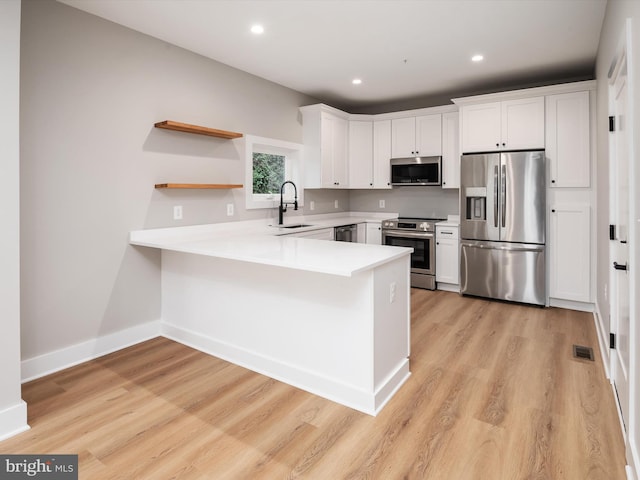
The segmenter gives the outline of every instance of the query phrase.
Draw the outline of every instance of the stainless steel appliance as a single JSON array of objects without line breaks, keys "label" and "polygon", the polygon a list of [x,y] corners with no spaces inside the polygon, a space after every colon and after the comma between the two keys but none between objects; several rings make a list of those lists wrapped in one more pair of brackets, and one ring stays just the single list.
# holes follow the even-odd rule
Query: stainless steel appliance
[{"label": "stainless steel appliance", "polygon": [[411,264],[410,283],[412,287],[434,290],[436,285],[435,280],[435,223],[443,219],[417,218],[399,218],[382,221],[382,245],[409,247],[415,249],[411,255]]},{"label": "stainless steel appliance", "polygon": [[334,237],[335,241],[350,242],[357,242],[357,227],[356,223],[351,225],[346,225],[342,226],[334,227]]},{"label": "stainless steel appliance", "polygon": [[462,155],[461,161],[460,204],[460,293],[540,305],[545,305],[546,290],[545,273],[545,156],[543,150]]},{"label": "stainless steel appliance", "polygon": [[431,157],[394,158],[390,160],[391,170],[391,184],[398,186],[417,185],[428,186],[441,185],[441,156],[433,156]]}]

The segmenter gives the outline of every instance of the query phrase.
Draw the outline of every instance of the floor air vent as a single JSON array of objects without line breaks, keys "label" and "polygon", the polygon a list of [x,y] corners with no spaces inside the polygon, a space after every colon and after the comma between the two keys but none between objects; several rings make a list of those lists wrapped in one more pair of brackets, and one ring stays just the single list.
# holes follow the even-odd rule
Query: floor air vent
[{"label": "floor air vent", "polygon": [[573,357],[585,359],[592,361],[594,360],[593,352],[593,348],[584,346],[577,345],[573,345]]}]

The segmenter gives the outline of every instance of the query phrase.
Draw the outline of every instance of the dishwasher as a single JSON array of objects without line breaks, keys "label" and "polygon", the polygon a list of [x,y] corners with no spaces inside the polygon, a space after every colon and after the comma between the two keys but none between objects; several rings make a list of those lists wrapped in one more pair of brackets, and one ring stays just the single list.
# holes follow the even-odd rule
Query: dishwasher
[{"label": "dishwasher", "polygon": [[357,242],[357,224],[352,224],[350,225],[346,225],[334,227],[334,237],[335,241],[350,242]]}]

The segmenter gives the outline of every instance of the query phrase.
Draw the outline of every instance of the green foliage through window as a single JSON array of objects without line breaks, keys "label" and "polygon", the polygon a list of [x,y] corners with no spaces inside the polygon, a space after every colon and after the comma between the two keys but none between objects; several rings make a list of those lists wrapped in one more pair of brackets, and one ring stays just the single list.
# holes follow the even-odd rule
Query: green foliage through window
[{"label": "green foliage through window", "polygon": [[253,194],[275,194],[280,192],[280,188],[285,179],[285,156],[265,153],[253,152]]}]

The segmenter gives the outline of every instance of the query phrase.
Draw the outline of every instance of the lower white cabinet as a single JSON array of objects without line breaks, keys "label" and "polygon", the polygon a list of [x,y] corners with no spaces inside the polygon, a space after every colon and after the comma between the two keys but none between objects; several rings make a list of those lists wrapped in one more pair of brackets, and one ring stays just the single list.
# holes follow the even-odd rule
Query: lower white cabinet
[{"label": "lower white cabinet", "polygon": [[456,285],[459,284],[459,246],[458,248],[459,228],[456,226],[445,226],[436,225],[436,282]]},{"label": "lower white cabinet", "polygon": [[289,234],[289,236],[296,237],[300,237],[317,239],[324,240],[334,240],[334,228],[324,228],[326,229],[315,230],[302,232],[298,232],[293,234]]},{"label": "lower white cabinet", "polygon": [[366,243],[369,244],[381,245],[382,243],[381,226],[381,222],[366,222]]},{"label": "lower white cabinet", "polygon": [[547,244],[550,277],[549,296],[558,299],[582,302],[591,302],[590,276],[591,264],[591,209],[589,204],[557,204],[551,206],[550,217],[550,234]]}]

